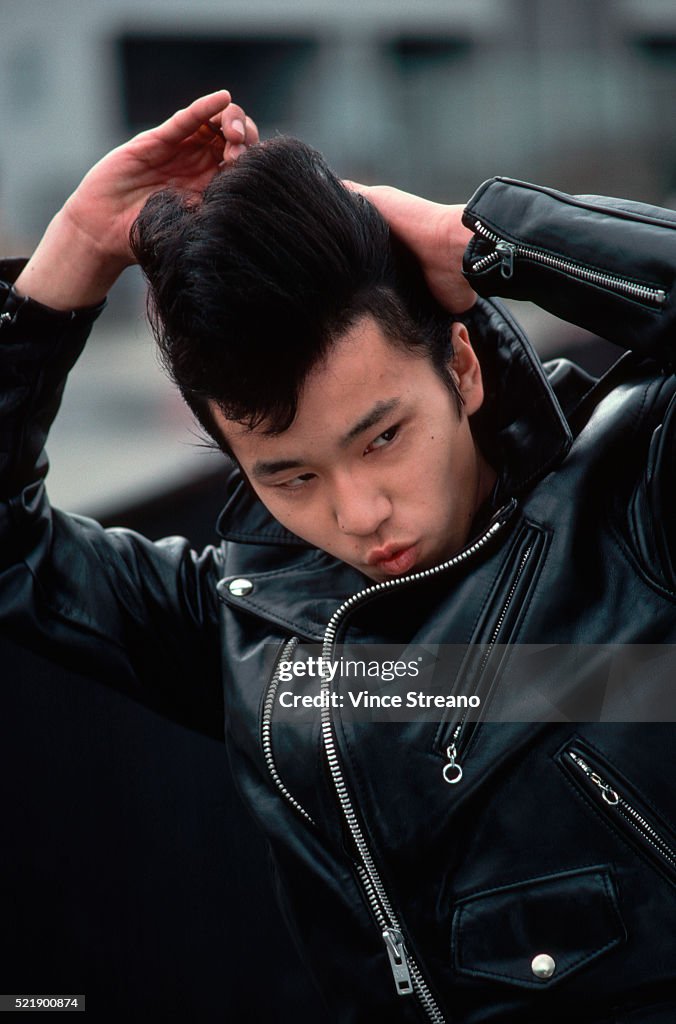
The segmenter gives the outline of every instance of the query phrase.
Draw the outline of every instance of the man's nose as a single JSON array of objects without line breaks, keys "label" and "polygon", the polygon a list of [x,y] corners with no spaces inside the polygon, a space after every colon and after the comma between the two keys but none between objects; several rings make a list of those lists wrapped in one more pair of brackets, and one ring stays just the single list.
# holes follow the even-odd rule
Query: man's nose
[{"label": "man's nose", "polygon": [[343,533],[358,536],[370,536],[375,534],[379,528],[390,516],[392,510],[390,501],[383,489],[374,481],[366,481],[362,475],[347,475],[334,482],[334,507],[336,522]]}]

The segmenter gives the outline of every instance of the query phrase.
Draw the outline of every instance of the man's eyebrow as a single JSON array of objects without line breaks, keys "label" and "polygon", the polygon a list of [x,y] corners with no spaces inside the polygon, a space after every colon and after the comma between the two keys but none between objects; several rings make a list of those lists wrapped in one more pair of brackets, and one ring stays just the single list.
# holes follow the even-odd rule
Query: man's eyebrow
[{"label": "man's eyebrow", "polygon": [[357,421],[339,441],[340,447],[345,447],[360,434],[366,430],[373,427],[400,405],[400,398],[393,398],[386,401],[380,401],[373,406],[373,408]]},{"label": "man's eyebrow", "polygon": [[304,464],[301,460],[285,459],[273,460],[268,461],[262,460],[255,463],[252,469],[252,476],[259,478],[270,476],[283,471],[302,467]]},{"label": "man's eyebrow", "polygon": [[[340,439],[338,443],[341,448],[347,447],[357,436],[366,430],[373,427],[400,405],[400,398],[393,398],[385,401],[379,401],[346,432]],[[302,468],[306,463],[299,459],[280,459],[278,460],[261,460],[256,462],[252,468],[251,475],[259,480],[292,469]]]}]

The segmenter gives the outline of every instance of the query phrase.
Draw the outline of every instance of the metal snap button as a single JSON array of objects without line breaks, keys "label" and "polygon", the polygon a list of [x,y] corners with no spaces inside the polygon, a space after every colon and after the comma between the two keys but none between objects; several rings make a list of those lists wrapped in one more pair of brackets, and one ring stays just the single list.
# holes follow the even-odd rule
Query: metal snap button
[{"label": "metal snap button", "polygon": [[230,593],[235,596],[245,596],[251,593],[254,588],[254,584],[249,580],[241,578],[238,578],[231,581],[228,586]]},{"label": "metal snap button", "polygon": [[533,959],[531,963],[531,968],[534,975],[539,978],[544,979],[550,978],[554,973],[556,966],[554,959],[548,954],[538,954]]}]

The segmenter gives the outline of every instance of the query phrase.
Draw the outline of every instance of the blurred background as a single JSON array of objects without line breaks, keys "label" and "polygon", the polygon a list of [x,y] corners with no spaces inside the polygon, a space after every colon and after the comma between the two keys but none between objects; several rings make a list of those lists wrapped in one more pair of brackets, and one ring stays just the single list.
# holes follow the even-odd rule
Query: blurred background
[{"label": "blurred background", "polygon": [[[615,194],[668,206],[676,202],[676,4],[669,0],[174,0],[0,0],[0,254],[28,255],[51,216],[99,155],[203,93],[225,86],[258,122],[263,138],[278,131],[296,134],[323,151],[339,174],[368,182],[386,182],[442,201],[463,202],[485,178],[500,173],[573,192]],[[273,906],[264,850],[237,801],[220,744],[163,721],[103,687],[36,659],[4,637],[0,657],[8,738],[3,746],[6,814],[21,830],[3,850],[1,902],[8,915],[0,971],[5,993],[27,987],[90,992],[94,1018],[144,1019],[156,1011],[166,1019],[319,1020],[323,1017]],[[71,380],[50,444],[52,502],[64,508],[157,535],[184,532],[198,545],[211,541],[223,483],[222,457],[205,450],[181,402],[159,373],[144,317],[144,287],[139,275],[130,270],[119,283]],[[524,304],[516,310],[543,356],[565,353],[600,369],[612,356],[604,345]]]},{"label": "blurred background", "polygon": [[[92,0],[0,0],[2,31],[0,35],[0,251],[28,253],[53,213],[95,159],[114,145],[161,120],[195,96],[225,85],[257,120],[264,137],[276,132],[295,133],[324,152],[340,174],[368,182],[383,181],[441,200],[462,201],[486,178],[501,173],[574,192],[615,194],[670,205],[676,192],[676,133],[671,129],[676,88],[676,5],[670,0],[340,0]],[[177,482],[213,474],[217,457],[199,450],[179,402],[162,384],[144,325],[142,282],[130,271],[119,283],[89,351],[76,372],[51,444],[53,500],[67,508],[103,516],[148,498]],[[545,355],[575,341],[577,335],[526,310],[521,314]]]}]

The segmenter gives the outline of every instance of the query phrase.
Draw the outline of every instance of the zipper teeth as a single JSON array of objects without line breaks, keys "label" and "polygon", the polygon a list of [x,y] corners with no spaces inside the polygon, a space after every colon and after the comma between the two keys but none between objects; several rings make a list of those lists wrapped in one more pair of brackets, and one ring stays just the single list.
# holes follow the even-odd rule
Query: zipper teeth
[{"label": "zipper teeth", "polygon": [[383,930],[390,926],[384,914],[376,896],[371,879],[363,864],[357,863],[356,868],[370,904],[371,905],[379,927]]},{"label": "zipper teeth", "polygon": [[[487,648],[484,653],[476,680],[480,679],[496,643],[509,607],[513,599],[520,578],[533,548],[530,545],[524,553],[495,627]],[[465,711],[454,731],[451,740],[451,744],[457,744],[468,716],[468,711]],[[454,757],[458,757],[457,750]]]},{"label": "zipper teeth", "polygon": [[315,825],[315,821],[310,815],[291,794],[282,781],[277,770],[272,749],[272,717],[275,699],[280,680],[281,664],[290,658],[299,643],[299,639],[294,637],[285,643],[267,691],[263,709],[263,717],[261,729],[261,739],[266,764],[269,772],[277,788],[285,798],[310,824]]},{"label": "zipper teeth", "polygon": [[[348,792],[337,751],[330,706],[328,698],[321,710],[322,730],[328,765],[343,813],[363,866],[358,869],[369,902],[376,919],[382,927],[391,927],[401,931],[401,927],[395,915],[363,834]],[[504,525],[506,520],[497,520],[474,542],[449,560],[437,566],[408,576],[381,582],[368,587],[343,602],[332,616],[325,630],[322,655],[326,660],[330,659],[339,623],[346,614],[367,598],[408,583],[433,577],[465,561],[482,549]],[[438,1007],[424,979],[416,961],[406,952],[406,958],[415,991],[432,1024],[444,1024],[445,1019]],[[325,676],[322,682],[322,692],[328,695],[330,691],[330,679]]]},{"label": "zipper teeth", "polygon": [[340,605],[330,619],[325,631],[323,646],[323,655],[328,656],[335,640],[335,636],[339,624],[344,615],[363,600],[375,594],[396,588],[397,586],[433,577],[465,561],[487,544],[490,539],[504,526],[506,520],[498,520],[491,525],[488,530],[474,542],[449,560],[431,568],[406,576],[399,577],[372,585],[353,595]]},{"label": "zipper teeth", "polygon": [[621,797],[618,808],[625,818],[636,828],[641,828],[647,833],[646,838],[672,865],[676,867],[676,855],[662,838],[645,820],[637,811]]},{"label": "zipper teeth", "polygon": [[[366,843],[346,787],[336,747],[329,707],[321,707],[322,729],[329,768],[345,819],[362,861],[364,869],[370,880],[368,895],[376,917],[384,917],[388,926],[401,930],[377,871],[369,849]],[[322,687],[328,692],[327,680],[323,680]]]},{"label": "zipper teeth", "polygon": [[[663,305],[666,301],[666,292],[662,289],[639,284],[617,276],[589,269],[580,264],[559,258],[535,248],[514,243],[509,243],[513,248],[514,254],[534,260],[552,268],[572,274],[590,283],[597,284],[658,305]],[[480,273],[501,260],[501,256],[497,251],[480,258],[472,267],[472,272]],[[490,241],[497,242],[505,241],[501,237],[484,226],[481,222],[477,221],[474,226],[476,233]]]},{"label": "zipper teeth", "polygon": [[479,672],[479,676],[481,675],[496,643],[503,624],[511,603],[513,599],[521,576],[529,559],[532,549],[530,545],[522,556],[516,575],[513,581],[490,640],[488,647],[484,654]]},{"label": "zipper teeth", "polygon": [[[446,1024],[445,1019],[426,985],[416,961],[405,949],[406,961],[414,989],[433,1024]],[[395,925],[389,924],[378,903],[374,888],[369,875],[363,865],[357,863],[356,867],[362,884],[373,909],[379,927],[383,930],[388,927],[398,927]]]},{"label": "zipper teeth", "polygon": [[618,813],[665,859],[676,868],[676,854],[669,845],[644,818],[641,814],[632,807],[625,798],[617,793],[616,789],[597,773],[598,783],[594,782],[592,770],[581,757],[573,751],[568,751],[569,756],[585,775],[591,781],[600,788],[611,789],[619,797],[616,805],[611,804],[607,806],[617,806]]},{"label": "zipper teeth", "polygon": [[[390,927],[402,932],[401,926],[393,910],[362,832],[346,787],[335,744],[330,709],[322,706],[322,729],[329,768],[345,819],[362,862],[357,868],[369,903],[381,930]],[[445,1020],[430,991],[415,960],[404,947],[406,961],[414,989],[432,1024],[445,1024]],[[325,679],[322,685],[326,686],[329,680]]]},{"label": "zipper teeth", "polygon": [[415,991],[426,1012],[432,1024],[446,1024],[444,1016],[433,997],[415,960],[406,952],[406,958]]},{"label": "zipper teeth", "polygon": [[[482,257],[472,264],[471,269],[472,273],[481,273],[483,272],[493,265],[500,262],[501,257],[498,253],[494,251]],[[484,231],[479,230],[480,226],[478,223],[474,226],[477,233],[485,237]]]}]

